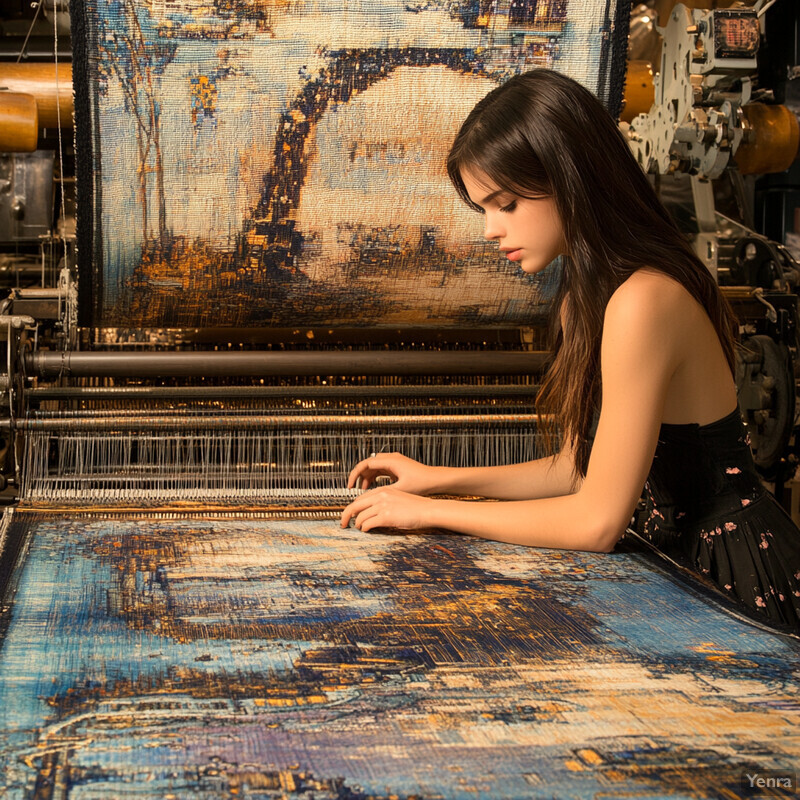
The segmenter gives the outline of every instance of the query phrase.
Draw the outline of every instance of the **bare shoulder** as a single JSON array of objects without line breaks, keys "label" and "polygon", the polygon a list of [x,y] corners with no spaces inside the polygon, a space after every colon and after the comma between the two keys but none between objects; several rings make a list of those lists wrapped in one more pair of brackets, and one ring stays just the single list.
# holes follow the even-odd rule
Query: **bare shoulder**
[{"label": "bare shoulder", "polygon": [[679,282],[663,273],[644,268],[637,271],[621,284],[612,295],[605,310],[602,341],[603,350],[608,354],[628,354],[634,360],[646,357],[652,362],[675,366],[684,359],[695,343],[707,337],[710,323],[704,309]]},{"label": "bare shoulder", "polygon": [[698,303],[684,287],[672,277],[653,269],[643,268],[635,272],[620,285],[612,295],[607,305],[605,317],[606,324],[619,320],[633,321],[638,320],[649,320],[657,325],[666,320],[686,319],[686,315],[692,315],[701,309]]}]

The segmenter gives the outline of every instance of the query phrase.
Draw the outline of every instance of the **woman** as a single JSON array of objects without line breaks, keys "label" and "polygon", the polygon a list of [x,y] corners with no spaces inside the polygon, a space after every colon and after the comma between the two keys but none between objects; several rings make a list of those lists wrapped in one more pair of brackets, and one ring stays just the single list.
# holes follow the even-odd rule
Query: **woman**
[{"label": "woman", "polygon": [[[541,273],[559,255],[564,266],[554,305],[554,357],[537,401],[538,412],[557,419],[561,448],[555,456],[521,464],[479,468],[428,467],[396,453],[375,455],[357,464],[348,483],[367,490],[380,475],[394,480],[361,495],[345,509],[341,521],[366,531],[385,526],[410,529],[434,527],[516,544],[609,552],[627,527],[645,485],[650,507],[644,534],[665,552],[690,564],[755,616],[778,625],[800,626],[800,532],[758,481],[739,413],[733,375],[736,322],[715,282],[662,207],[613,120],[590,92],[564,75],[546,70],[536,70],[509,80],[478,103],[459,131],[448,158],[448,173],[462,199],[485,216],[485,236],[527,273]],[[491,504],[433,498],[433,494],[485,496],[505,502]],[[598,409],[597,433],[589,435]]]}]

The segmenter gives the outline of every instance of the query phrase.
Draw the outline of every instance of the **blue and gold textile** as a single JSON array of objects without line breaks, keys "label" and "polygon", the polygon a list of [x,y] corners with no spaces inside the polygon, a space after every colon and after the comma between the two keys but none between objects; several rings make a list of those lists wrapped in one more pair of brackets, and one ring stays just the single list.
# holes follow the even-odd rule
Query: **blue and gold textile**
[{"label": "blue and gold textile", "polygon": [[489,326],[527,323],[545,301],[540,290],[482,240],[480,219],[462,205],[446,179],[443,160],[457,128],[475,102],[506,78],[535,66],[553,67],[579,79],[615,110],[621,99],[630,0],[269,0],[265,2],[170,0],[73,0],[79,212],[78,222],[82,324],[107,328],[265,326]]},{"label": "blue and gold textile", "polygon": [[100,517],[16,512],[6,532],[7,552],[20,551],[20,564],[13,572],[0,659],[0,756],[6,798],[251,798],[507,800],[511,798],[747,797],[746,776],[791,775],[800,761],[799,642],[760,630],[718,609],[701,590],[664,571],[648,554],[627,548],[609,555],[537,550],[448,535],[382,536],[340,529],[336,522],[108,515]]}]

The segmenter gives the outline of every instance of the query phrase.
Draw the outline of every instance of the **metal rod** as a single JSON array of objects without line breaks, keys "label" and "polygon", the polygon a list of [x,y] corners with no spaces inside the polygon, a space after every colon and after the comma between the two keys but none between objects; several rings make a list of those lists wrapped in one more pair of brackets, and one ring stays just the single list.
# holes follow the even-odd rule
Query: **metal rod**
[{"label": "metal rod", "polygon": [[394,397],[476,397],[485,398],[535,396],[538,392],[538,385],[530,384],[476,385],[459,385],[418,386],[399,385],[385,386],[189,386],[167,387],[162,386],[108,387],[36,387],[26,391],[26,396],[38,400],[72,399],[91,400],[180,399],[204,399],[331,398],[352,399]]},{"label": "metal rod", "polygon": [[[360,416],[400,416],[407,413],[421,415],[429,414],[436,416],[442,413],[498,415],[502,414],[527,413],[530,409],[530,404],[505,404],[501,406],[483,403],[470,403],[462,407],[458,404],[444,406],[434,402],[423,404],[405,405],[399,408],[396,404],[351,408],[307,407],[287,408],[285,404],[280,404],[271,413],[283,417],[311,416],[317,414],[337,417],[356,414]],[[119,409],[93,408],[91,409],[48,411],[36,410],[32,418],[39,420],[49,419],[62,421],[68,419],[109,419],[114,420],[142,418],[175,418],[181,414],[190,426],[192,420],[199,420],[201,425],[204,420],[210,418],[209,408],[191,408],[176,410],[172,408],[123,408]],[[245,409],[216,410],[218,416],[234,415],[250,419],[270,416],[270,409],[258,408]]]},{"label": "metal rod", "polygon": [[60,419],[56,418],[15,420],[13,425],[16,430],[67,432],[135,432],[145,434],[158,431],[174,431],[189,433],[193,431],[282,429],[355,428],[413,428],[434,429],[446,427],[462,428],[475,426],[482,427],[512,426],[536,423],[540,417],[536,414],[449,414],[352,416],[336,415],[273,416],[238,415],[188,418],[184,415],[164,416],[139,416],[130,418],[94,417]]},{"label": "metal rod", "polygon": [[49,288],[35,287],[27,287],[15,289],[12,295],[14,300],[23,299],[33,299],[37,300],[48,299],[52,299],[57,300],[66,298],[66,292],[56,287]]},{"label": "metal rod", "polygon": [[41,351],[30,354],[26,361],[27,373],[45,377],[160,377],[169,378],[202,377],[210,378],[252,376],[260,377],[277,376],[448,375],[531,374],[541,370],[550,354],[546,351],[515,352],[501,351],[332,351],[274,352],[265,351],[223,352],[174,351],[162,352],[61,352]]}]

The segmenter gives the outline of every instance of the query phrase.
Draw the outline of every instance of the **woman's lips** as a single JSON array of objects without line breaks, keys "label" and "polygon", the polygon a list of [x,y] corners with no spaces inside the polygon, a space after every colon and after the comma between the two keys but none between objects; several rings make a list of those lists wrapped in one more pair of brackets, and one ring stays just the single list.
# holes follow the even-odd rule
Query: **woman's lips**
[{"label": "woman's lips", "polygon": [[517,261],[521,258],[522,254],[521,249],[515,249],[511,250],[505,251],[504,252],[507,258],[511,261]]}]

